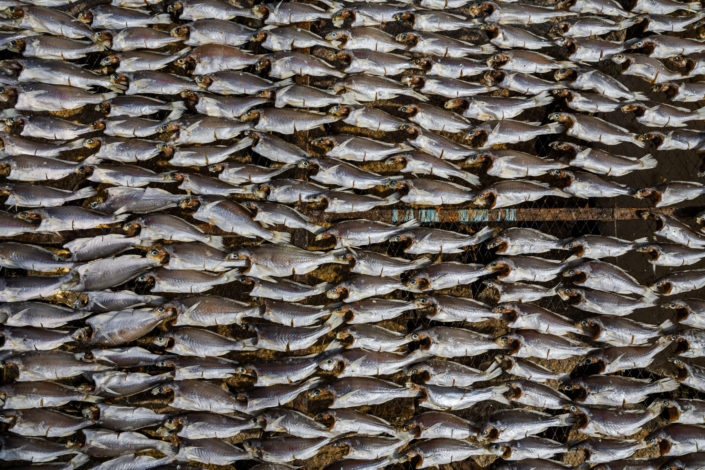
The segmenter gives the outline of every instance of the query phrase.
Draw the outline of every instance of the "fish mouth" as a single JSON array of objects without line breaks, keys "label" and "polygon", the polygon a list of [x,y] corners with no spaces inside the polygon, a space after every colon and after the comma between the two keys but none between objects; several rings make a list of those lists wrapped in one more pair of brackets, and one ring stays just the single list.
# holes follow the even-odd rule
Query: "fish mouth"
[{"label": "fish mouth", "polygon": [[663,295],[667,295],[671,293],[673,287],[671,282],[665,281],[666,282],[657,283],[656,285],[656,289],[659,293]]},{"label": "fish mouth", "polygon": [[576,388],[578,389],[572,388],[569,390],[563,390],[564,393],[569,396],[572,400],[582,402],[587,398],[587,391],[582,387]]},{"label": "fish mouth", "polygon": [[314,418],[316,421],[322,424],[328,428],[328,430],[330,430],[334,427],[336,419],[330,414],[328,413],[318,413]]},{"label": "fish mouth", "polygon": [[505,241],[494,241],[491,247],[489,243],[487,248],[495,248],[495,252],[498,253],[505,253],[510,245]]},{"label": "fish mouth", "polygon": [[488,430],[487,436],[483,436],[484,440],[489,441],[494,441],[498,439],[500,434],[498,430],[494,427],[490,427],[489,432]]},{"label": "fish mouth", "polygon": [[343,347],[347,348],[351,347],[354,343],[355,339],[353,335],[349,333],[345,332],[339,332],[336,336],[338,340],[342,343]]}]

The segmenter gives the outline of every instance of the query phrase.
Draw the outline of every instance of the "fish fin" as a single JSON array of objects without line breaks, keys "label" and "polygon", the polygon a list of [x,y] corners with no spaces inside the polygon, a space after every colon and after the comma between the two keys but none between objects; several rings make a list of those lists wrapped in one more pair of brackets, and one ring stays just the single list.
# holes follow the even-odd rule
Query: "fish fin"
[{"label": "fish fin", "polygon": [[503,404],[510,405],[511,403],[509,399],[508,400],[504,394],[507,389],[505,385],[499,385],[497,386],[491,387],[492,391],[493,391],[494,395],[491,399],[492,400]]},{"label": "fish fin", "polygon": [[277,244],[286,244],[290,243],[291,238],[291,234],[287,232],[280,232],[275,231],[271,232],[272,235],[271,242]]},{"label": "fish fin", "polygon": [[224,244],[223,237],[219,236],[210,236],[208,242],[207,240],[206,245],[208,245],[212,247],[220,250],[224,250],[225,248]]},{"label": "fish fin", "polygon": [[642,237],[633,241],[634,244],[637,245],[645,243],[648,243],[649,241],[648,237]]},{"label": "fish fin", "polygon": [[533,97],[536,107],[538,107],[545,106],[552,103],[554,99],[552,95],[547,92],[549,91],[544,91]]},{"label": "fish fin", "polygon": [[254,142],[254,140],[250,137],[245,137],[229,147],[228,146],[228,151],[234,152],[245,149],[246,148],[251,146]]},{"label": "fish fin", "polygon": [[480,46],[481,52],[481,53],[485,54],[489,54],[493,53],[497,50],[495,46],[491,44],[484,44]]}]

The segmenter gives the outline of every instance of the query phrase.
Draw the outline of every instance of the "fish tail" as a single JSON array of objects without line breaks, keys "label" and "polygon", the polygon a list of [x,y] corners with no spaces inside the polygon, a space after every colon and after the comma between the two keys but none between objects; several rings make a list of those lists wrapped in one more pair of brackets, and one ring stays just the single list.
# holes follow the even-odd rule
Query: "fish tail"
[{"label": "fish tail", "polygon": [[171,15],[167,13],[160,13],[162,14],[157,14],[153,16],[152,17],[153,23],[156,24],[171,24],[172,22]]},{"label": "fish tail", "polygon": [[481,52],[484,54],[489,54],[493,53],[497,50],[495,46],[491,44],[484,44],[480,46]]},{"label": "fish tail", "polygon": [[98,403],[103,401],[103,397],[98,396],[94,395],[87,395],[83,397],[83,401],[91,403]]},{"label": "fish tail", "polygon": [[556,134],[560,133],[564,131],[564,125],[561,123],[557,122],[553,122],[551,123],[550,123],[545,126],[546,132],[548,134]]},{"label": "fish tail", "polygon": [[570,61],[558,61],[562,68],[568,69],[577,67],[578,66],[574,63]]},{"label": "fish tail", "polygon": [[459,177],[461,178],[468,183],[473,186],[479,186],[480,182],[479,177],[472,173],[466,171]]},{"label": "fish tail", "polygon": [[223,238],[220,236],[210,236],[206,244],[212,247],[217,249],[222,250],[225,248]]},{"label": "fish tail", "polygon": [[640,92],[633,92],[632,94],[633,100],[638,101],[648,101],[649,99],[644,93]]},{"label": "fish tail", "polygon": [[246,148],[251,146],[254,142],[252,138],[250,137],[246,137],[238,141],[229,147],[228,148],[229,151],[235,152]]},{"label": "fish tail", "polygon": [[310,233],[317,234],[324,232],[327,228],[314,224],[309,224],[306,228]]},{"label": "fish tail", "polygon": [[411,263],[416,268],[418,268],[426,266],[432,263],[432,259],[428,256],[423,256],[413,260]]},{"label": "fish tail", "polygon": [[356,105],[360,103],[355,99],[355,94],[350,92],[347,92],[340,95],[342,104],[351,105]]},{"label": "fish tail", "polygon": [[115,92],[106,92],[108,93],[103,93],[100,95],[103,101],[107,101],[112,99],[119,95]]},{"label": "fish tail", "polygon": [[644,169],[651,169],[656,167],[658,163],[658,162],[655,157],[650,154],[648,154],[638,160],[639,161]]},{"label": "fish tail", "polygon": [[537,107],[545,106],[550,104],[552,103],[554,99],[552,95],[547,92],[549,91],[544,91],[533,97],[533,99]]},{"label": "fish tail", "polygon": [[276,88],[281,88],[287,86],[293,85],[295,83],[294,82],[293,78],[289,77],[291,78],[284,79],[277,82],[276,83]]},{"label": "fish tail", "polygon": [[701,3],[698,1],[694,1],[696,2],[691,2],[687,3],[684,5],[686,9],[694,12],[698,12],[699,11],[701,7]]},{"label": "fish tail", "polygon": [[676,326],[671,320],[667,320],[658,325],[659,330],[661,330],[661,332],[666,332],[667,330],[671,330]]},{"label": "fish tail", "polygon": [[290,243],[291,238],[291,234],[287,232],[281,232],[273,231],[272,233],[271,231],[272,237],[270,240],[272,243],[279,244],[286,244]]},{"label": "fish tail", "polygon": [[498,362],[492,362],[487,368],[484,372],[485,380],[491,380],[498,377],[503,373],[503,369],[500,366]]},{"label": "fish tail", "polygon": [[420,226],[420,224],[416,219],[412,219],[398,226],[399,229],[408,229],[415,228]]},{"label": "fish tail", "polygon": [[182,101],[176,101],[171,104],[171,110],[170,114],[166,117],[165,121],[169,121],[179,119],[183,114],[186,110],[186,104]]},{"label": "fish tail", "polygon": [[331,284],[330,284],[326,282],[322,282],[313,286],[314,290],[320,292],[320,293],[324,292],[330,288]]},{"label": "fish tail", "polygon": [[574,425],[577,419],[578,418],[574,415],[570,413],[566,413],[557,416],[560,422],[561,426],[569,426]]},{"label": "fish tail", "polygon": [[92,187],[84,187],[86,188],[82,188],[75,192],[73,196],[77,199],[82,199],[94,196],[96,194],[96,190]]},{"label": "fish tail", "polygon": [[618,23],[619,25],[620,30],[625,29],[632,26],[637,23],[637,21],[642,17],[638,16],[634,16],[632,17],[623,19]]},{"label": "fish tail", "polygon": [[499,403],[510,405],[511,404],[510,400],[506,398],[504,394],[507,389],[505,385],[500,385],[491,387],[493,393],[493,397],[490,399]]},{"label": "fish tail", "polygon": [[239,278],[241,274],[238,268],[235,269],[232,269],[226,272],[222,275],[223,279],[227,282],[232,282]]},{"label": "fish tail", "polygon": [[424,102],[428,101],[428,97],[421,93],[415,91],[415,90],[410,89],[407,93],[408,95],[417,99],[420,101]]},{"label": "fish tail", "polygon": [[487,226],[485,226],[479,231],[474,234],[476,240],[476,244],[481,243],[495,236],[496,234],[496,230]]},{"label": "fish tail", "polygon": [[654,385],[656,385],[659,393],[666,392],[670,392],[679,389],[679,382],[672,378],[664,378],[654,382]]}]

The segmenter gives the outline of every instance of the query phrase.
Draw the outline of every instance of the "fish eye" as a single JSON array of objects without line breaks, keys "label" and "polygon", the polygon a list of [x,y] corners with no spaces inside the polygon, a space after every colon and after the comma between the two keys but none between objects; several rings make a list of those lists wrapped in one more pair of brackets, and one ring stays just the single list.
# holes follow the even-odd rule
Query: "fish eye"
[{"label": "fish eye", "polygon": [[[161,313],[165,312],[165,308],[162,306],[161,306],[156,309],[157,311],[157,312]],[[154,251],[156,251],[155,249]]]},{"label": "fish eye", "polygon": [[[153,249],[149,251],[152,256],[155,256],[159,254],[159,250],[157,249]],[[163,307],[159,307],[162,309],[163,309]]]},{"label": "fish eye", "polygon": [[565,288],[564,291],[567,294],[569,294],[573,293],[573,289],[569,288]]},{"label": "fish eye", "polygon": [[590,324],[588,320],[583,320],[580,322],[581,326],[586,327],[588,327]]},{"label": "fish eye", "polygon": [[576,270],[574,269],[569,269],[568,272],[569,276],[573,276],[576,275]]},{"label": "fish eye", "polygon": [[322,392],[321,389],[316,388],[311,391],[311,395],[314,396],[320,396]]},{"label": "fish eye", "polygon": [[642,41],[638,41],[635,45],[635,47],[639,48],[644,47],[644,42]]},{"label": "fish eye", "polygon": [[413,333],[411,336],[412,340],[418,340],[419,338],[419,334],[417,333]]},{"label": "fish eye", "polygon": [[93,201],[89,203],[89,206],[94,209],[98,208],[100,205],[99,201]]},{"label": "fish eye", "polygon": [[578,408],[574,405],[570,405],[569,410],[569,411],[573,412],[577,412],[578,410]]}]

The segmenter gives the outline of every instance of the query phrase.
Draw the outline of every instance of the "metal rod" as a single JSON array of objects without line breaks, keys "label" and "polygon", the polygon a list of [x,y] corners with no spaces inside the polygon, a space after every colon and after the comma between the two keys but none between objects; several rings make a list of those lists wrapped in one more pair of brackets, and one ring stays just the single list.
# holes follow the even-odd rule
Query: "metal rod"
[{"label": "metal rod", "polygon": [[[422,224],[435,224],[450,223],[466,225],[486,223],[549,222],[598,221],[604,222],[632,220],[640,219],[639,212],[646,210],[672,216],[674,208],[518,208],[486,209],[464,208],[458,209],[401,207],[403,208],[381,208],[366,212],[339,214],[329,214],[322,211],[305,211],[313,223],[325,223],[330,224],[343,220],[362,218],[394,224],[416,219]],[[45,244],[63,243],[73,238],[64,234],[38,233],[13,237],[16,241]],[[196,225],[204,232],[208,234],[222,235],[226,238],[234,238],[238,236],[226,233],[204,222]],[[92,232],[104,234],[104,230],[82,232],[81,236],[89,236]]]}]

